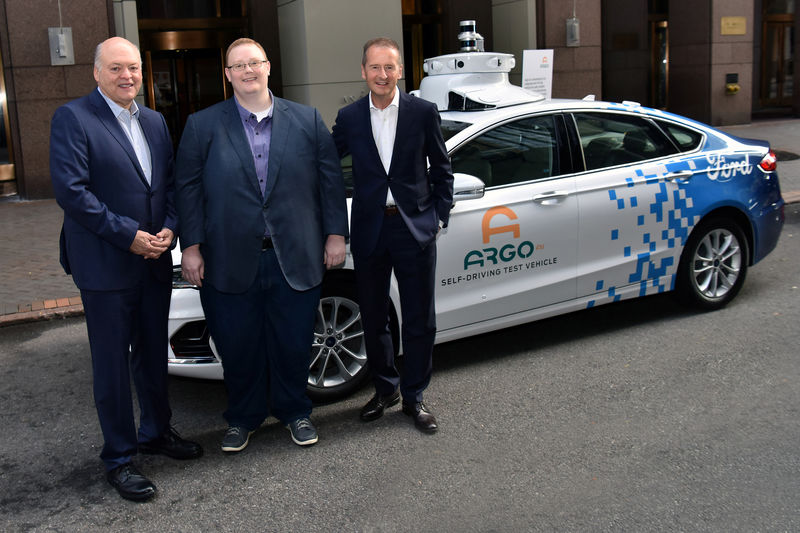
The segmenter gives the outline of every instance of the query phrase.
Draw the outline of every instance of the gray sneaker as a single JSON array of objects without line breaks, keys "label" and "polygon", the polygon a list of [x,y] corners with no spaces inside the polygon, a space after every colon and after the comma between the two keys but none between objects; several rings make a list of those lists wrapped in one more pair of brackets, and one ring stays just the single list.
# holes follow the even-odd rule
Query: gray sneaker
[{"label": "gray sneaker", "polygon": [[302,418],[285,425],[290,430],[293,442],[301,446],[306,446],[314,444],[318,441],[318,436],[315,428],[308,418]]},{"label": "gray sneaker", "polygon": [[222,451],[229,452],[238,452],[244,449],[248,445],[250,436],[252,435],[253,431],[247,431],[244,427],[232,426],[227,429],[222,441]]}]

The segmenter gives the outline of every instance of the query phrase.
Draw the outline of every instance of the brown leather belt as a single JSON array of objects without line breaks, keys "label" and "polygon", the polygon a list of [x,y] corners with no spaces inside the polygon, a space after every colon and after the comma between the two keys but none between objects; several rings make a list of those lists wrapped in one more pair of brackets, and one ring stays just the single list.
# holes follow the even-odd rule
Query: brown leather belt
[{"label": "brown leather belt", "polygon": [[262,251],[269,249],[273,249],[274,247],[271,237],[264,237],[262,241]]},{"label": "brown leather belt", "polygon": [[399,210],[397,206],[395,205],[389,205],[391,206],[386,206],[384,209],[384,215],[387,216],[393,216],[398,214]]}]

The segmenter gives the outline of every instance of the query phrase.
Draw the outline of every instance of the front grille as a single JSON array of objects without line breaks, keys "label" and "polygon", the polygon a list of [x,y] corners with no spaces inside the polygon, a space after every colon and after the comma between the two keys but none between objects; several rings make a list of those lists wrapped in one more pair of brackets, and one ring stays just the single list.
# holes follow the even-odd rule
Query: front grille
[{"label": "front grille", "polygon": [[207,359],[216,360],[209,344],[209,334],[205,321],[195,321],[183,325],[179,330],[175,332],[170,340],[170,344],[176,358],[181,359]]},{"label": "front grille", "polygon": [[173,266],[172,277],[172,289],[198,288],[197,287],[184,279],[182,275],[182,271],[181,266]]}]

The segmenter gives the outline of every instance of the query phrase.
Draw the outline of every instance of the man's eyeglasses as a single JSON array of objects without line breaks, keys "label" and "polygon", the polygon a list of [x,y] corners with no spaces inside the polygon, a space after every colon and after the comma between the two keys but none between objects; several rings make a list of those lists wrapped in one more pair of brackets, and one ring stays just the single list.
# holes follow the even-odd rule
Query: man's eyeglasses
[{"label": "man's eyeglasses", "polygon": [[232,71],[239,72],[244,70],[248,65],[252,70],[260,70],[267,61],[268,60],[262,60],[258,61],[254,60],[246,63],[238,63],[231,65],[225,67],[232,70]]}]

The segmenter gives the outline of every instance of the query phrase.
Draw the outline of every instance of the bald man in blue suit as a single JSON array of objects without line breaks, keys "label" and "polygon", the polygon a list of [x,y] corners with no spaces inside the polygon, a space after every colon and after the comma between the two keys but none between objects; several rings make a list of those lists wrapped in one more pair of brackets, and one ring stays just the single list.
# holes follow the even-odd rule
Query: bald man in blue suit
[{"label": "bald man in blue suit", "polygon": [[[95,402],[105,442],[101,455],[106,467],[108,480],[125,499],[148,501],[156,492],[156,486],[134,467],[131,460],[137,452],[162,454],[179,459],[192,459],[203,454],[199,444],[182,439],[170,426],[171,413],[167,391],[167,326],[171,289],[172,264],[169,252],[178,224],[174,201],[172,144],[163,115],[134,103],[142,82],[140,53],[135,45],[119,37],[106,40],[96,48],[94,74],[98,89],[57,109],[51,122],[50,169],[56,199],[65,212],[60,244],[62,265],[81,291],[92,357]],[[132,373],[141,413],[137,437],[130,387]]]}]

